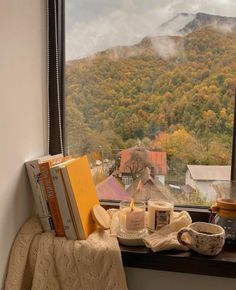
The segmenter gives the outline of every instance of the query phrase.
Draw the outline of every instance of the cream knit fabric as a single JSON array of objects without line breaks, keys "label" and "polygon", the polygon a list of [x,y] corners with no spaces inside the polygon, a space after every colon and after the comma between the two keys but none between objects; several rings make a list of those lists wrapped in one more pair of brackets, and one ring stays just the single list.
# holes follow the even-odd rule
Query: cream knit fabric
[{"label": "cream knit fabric", "polygon": [[89,290],[127,290],[126,280],[121,258],[119,246],[116,238],[111,236],[108,232],[102,231],[97,231],[90,235],[86,241],[70,241],[65,238],[56,238],[53,234],[47,233],[43,233],[37,217],[32,217],[22,228],[17,236],[12,249],[10,258],[8,271],[5,283],[5,290]]},{"label": "cream knit fabric", "polygon": [[152,249],[154,252],[173,249],[182,250],[188,250],[188,248],[181,245],[180,244],[177,239],[177,234],[180,229],[187,226],[192,223],[192,220],[190,216],[186,211],[179,212],[181,213],[174,212],[174,217],[172,223],[169,224],[165,226],[158,231],[150,235],[149,235],[143,239],[144,242],[147,247]]},{"label": "cream knit fabric", "polygon": [[[173,219],[172,223],[163,227],[163,228],[154,233],[150,234],[143,239],[144,244],[153,251],[155,252],[159,251],[175,249],[180,250],[190,250],[186,247],[181,245],[180,244],[177,239],[177,234],[180,229],[187,226],[193,222],[190,216],[187,211],[183,211],[179,213],[174,211]],[[110,230],[112,236],[116,237],[119,232],[119,210],[112,209],[107,211],[111,217],[111,226]],[[148,221],[148,211],[145,214],[145,223],[147,227]]]}]

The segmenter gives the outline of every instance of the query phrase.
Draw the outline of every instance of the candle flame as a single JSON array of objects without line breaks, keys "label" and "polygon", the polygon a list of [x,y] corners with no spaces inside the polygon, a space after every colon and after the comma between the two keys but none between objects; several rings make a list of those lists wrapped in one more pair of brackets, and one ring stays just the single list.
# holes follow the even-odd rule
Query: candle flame
[{"label": "candle flame", "polygon": [[131,198],[130,207],[132,212],[134,209],[134,200],[135,199]]}]

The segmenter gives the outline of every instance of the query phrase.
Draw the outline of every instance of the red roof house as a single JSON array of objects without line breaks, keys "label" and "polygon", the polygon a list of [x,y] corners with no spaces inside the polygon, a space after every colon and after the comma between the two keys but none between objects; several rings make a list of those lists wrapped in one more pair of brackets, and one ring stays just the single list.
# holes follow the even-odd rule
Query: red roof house
[{"label": "red roof house", "polygon": [[123,150],[120,152],[121,158],[119,170],[120,173],[130,173],[130,171],[128,167],[127,168],[127,164],[131,157],[132,152],[141,152],[138,154],[147,154],[147,161],[151,163],[153,163],[152,164],[156,170],[158,175],[166,175],[167,173],[167,157],[166,152],[154,151],[144,150],[146,149],[140,150],[136,149],[132,148],[133,149],[129,149]]}]

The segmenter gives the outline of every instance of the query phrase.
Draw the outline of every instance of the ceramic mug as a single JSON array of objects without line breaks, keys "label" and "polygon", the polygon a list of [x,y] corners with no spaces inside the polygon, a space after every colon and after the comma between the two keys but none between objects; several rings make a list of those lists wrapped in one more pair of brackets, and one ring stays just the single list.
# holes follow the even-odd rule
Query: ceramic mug
[{"label": "ceramic mug", "polygon": [[186,228],[181,229],[177,234],[177,238],[180,244],[188,247],[201,254],[205,255],[209,255],[211,256],[219,254],[223,247],[225,242],[225,233],[224,229],[220,226],[213,224],[201,222],[196,222],[191,224]]}]

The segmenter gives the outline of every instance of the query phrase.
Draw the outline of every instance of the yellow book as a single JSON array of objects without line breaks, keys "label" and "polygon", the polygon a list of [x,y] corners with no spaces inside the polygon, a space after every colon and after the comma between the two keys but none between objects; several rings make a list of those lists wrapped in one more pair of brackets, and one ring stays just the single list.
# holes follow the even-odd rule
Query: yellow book
[{"label": "yellow book", "polygon": [[88,161],[87,156],[83,156],[74,160],[68,164],[61,168],[61,171],[67,192],[70,205],[68,206],[72,209],[76,230],[80,239],[86,239],[95,229],[95,224],[92,217],[91,211],[94,205],[99,204],[99,201],[97,196],[96,191]]}]

